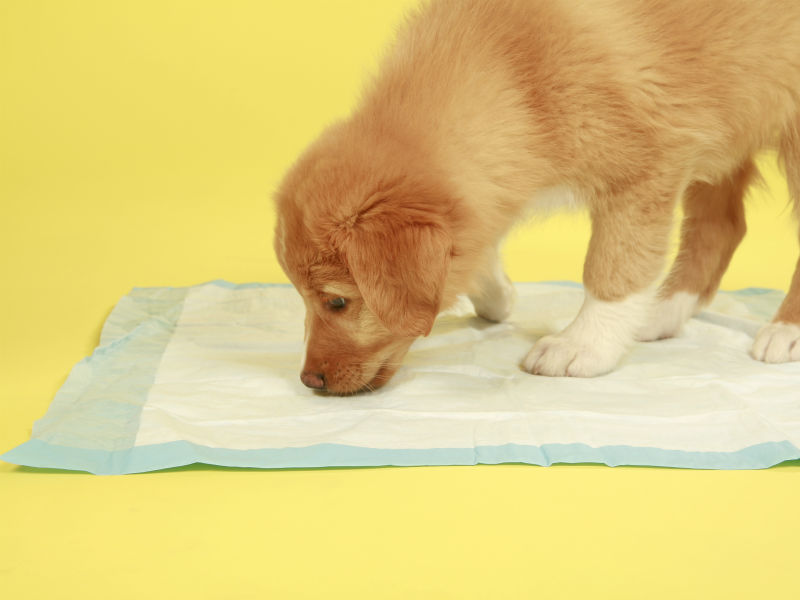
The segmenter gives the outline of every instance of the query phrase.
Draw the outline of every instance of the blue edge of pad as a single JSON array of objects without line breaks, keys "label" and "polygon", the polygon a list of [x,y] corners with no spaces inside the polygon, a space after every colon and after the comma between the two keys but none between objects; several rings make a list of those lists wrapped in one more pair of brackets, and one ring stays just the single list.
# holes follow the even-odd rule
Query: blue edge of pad
[{"label": "blue edge of pad", "polygon": [[592,447],[584,444],[549,444],[538,446],[510,444],[469,448],[395,449],[366,448],[335,444],[323,444],[294,448],[239,450],[216,448],[180,441],[110,451],[58,446],[37,439],[33,439],[0,456],[1,460],[33,467],[87,471],[100,475],[138,473],[201,463],[220,466],[272,469],[381,466],[413,466],[521,463],[546,466],[557,463],[599,463],[611,466],[645,466],[699,469],[763,469],[785,461],[800,458],[800,450],[789,442],[770,442],[758,444],[735,452],[694,452],[643,447],[617,446]]}]

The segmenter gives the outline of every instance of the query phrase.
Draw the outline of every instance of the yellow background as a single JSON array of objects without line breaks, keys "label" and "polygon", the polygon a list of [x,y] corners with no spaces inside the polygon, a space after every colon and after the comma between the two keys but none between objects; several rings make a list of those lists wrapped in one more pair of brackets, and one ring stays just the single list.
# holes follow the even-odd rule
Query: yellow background
[{"label": "yellow background", "polygon": [[[0,411],[0,453],[26,440],[73,364],[93,350],[102,322],[115,302],[133,286],[184,285],[220,278],[236,281],[285,281],[271,253],[272,210],[269,194],[290,162],[326,123],[346,114],[395,25],[414,0],[82,1],[3,0],[0,4]],[[708,472],[581,465],[543,468],[524,466],[246,471],[197,466],[158,473],[113,478],[23,469],[0,462],[0,595],[5,598],[772,598],[800,598],[796,575],[800,465],[793,464],[759,472]],[[750,203],[750,235],[739,251],[723,287],[786,287],[797,255],[796,229],[790,218],[785,187],[769,155],[763,162],[770,190],[756,192]],[[586,218],[571,214],[515,231],[505,249],[509,272],[517,280],[579,279],[587,232]]]}]

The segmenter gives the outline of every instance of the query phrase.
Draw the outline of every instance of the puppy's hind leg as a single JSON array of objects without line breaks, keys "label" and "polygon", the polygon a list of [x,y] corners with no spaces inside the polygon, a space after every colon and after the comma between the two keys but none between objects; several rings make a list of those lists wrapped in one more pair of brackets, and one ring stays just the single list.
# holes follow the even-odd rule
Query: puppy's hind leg
[{"label": "puppy's hind leg", "polygon": [[652,286],[660,273],[667,250],[674,208],[683,186],[671,179],[645,182],[611,198],[598,198],[591,207],[592,233],[584,269],[585,298],[583,306],[574,321],[561,333],[539,339],[523,362],[524,369],[535,374],[554,376],[595,376],[611,371],[634,342],[636,334],[645,323],[653,300]]},{"label": "puppy's hind leg", "polygon": [[473,303],[477,315],[492,322],[501,322],[509,316],[513,307],[516,296],[516,292],[504,269],[500,255],[499,250],[493,249],[489,255],[486,263],[478,278],[475,291],[468,296]]},{"label": "puppy's hind leg", "polygon": [[[760,330],[756,336],[751,352],[753,358],[770,363],[779,363],[793,361],[800,361],[800,260],[798,262],[790,288],[771,323]],[[796,217],[800,217],[800,114],[792,125],[785,131],[781,141],[780,156],[786,175],[790,194],[794,204]]]},{"label": "puppy's hind leg", "polygon": [[694,182],[688,188],[683,198],[684,215],[679,252],[671,271],[659,289],[657,302],[646,324],[637,336],[642,342],[672,337],[678,333],[685,322],[713,299],[732,256],[746,232],[743,200],[750,184],[758,178],[758,172],[752,160],[748,160],[728,177],[718,183]]}]

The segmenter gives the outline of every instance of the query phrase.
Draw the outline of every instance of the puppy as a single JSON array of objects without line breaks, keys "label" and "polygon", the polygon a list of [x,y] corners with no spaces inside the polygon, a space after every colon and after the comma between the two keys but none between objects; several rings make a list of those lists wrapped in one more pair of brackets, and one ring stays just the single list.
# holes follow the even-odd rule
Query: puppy
[{"label": "puppy", "polygon": [[[437,314],[464,292],[472,298],[477,314],[495,322],[508,316],[514,293],[500,263],[497,245],[518,218],[557,197],[586,206],[592,218],[592,233],[584,268],[585,301],[576,318],[563,332],[540,339],[521,363],[525,370],[538,375],[591,377],[611,371],[635,341],[673,337],[689,317],[710,301],[745,230],[742,197],[758,175],[752,158],[761,148],[777,147],[796,209],[800,212],[800,1],[791,0],[434,0],[410,17],[353,115],[324,132],[289,171],[278,191],[275,245],[279,262],[306,302],[306,354],[301,379],[309,387],[340,395],[374,389],[389,381],[415,337],[428,335]],[[754,358],[768,362],[800,360],[800,269],[773,322],[760,331],[751,350]],[[680,200],[685,213],[678,259],[658,290],[675,209]]]}]

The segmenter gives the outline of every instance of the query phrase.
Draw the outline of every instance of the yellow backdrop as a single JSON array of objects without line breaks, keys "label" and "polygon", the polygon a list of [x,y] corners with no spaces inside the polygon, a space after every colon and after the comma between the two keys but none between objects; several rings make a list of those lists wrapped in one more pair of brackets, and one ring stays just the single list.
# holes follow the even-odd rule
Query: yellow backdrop
[{"label": "yellow backdrop", "polygon": [[[115,302],[133,286],[184,285],[220,278],[236,281],[286,281],[270,251],[273,219],[270,195],[286,167],[325,124],[346,114],[397,22],[415,0],[109,1],[4,0],[0,6],[0,251],[3,290],[0,296],[0,452],[24,441],[73,364],[93,350],[103,320]],[[0,476],[0,587],[9,598],[70,597],[239,597],[502,598],[507,597],[676,598],[792,597],[791,558],[799,531],[796,513],[798,466],[758,473],[705,473],[649,469],[499,467],[252,472],[191,468],[172,473],[110,479],[38,472],[1,465]],[[769,155],[762,161],[769,189],[756,192],[750,203],[750,231],[722,285],[728,288],[759,286],[785,289],[797,256],[796,229],[790,218],[785,185]],[[516,280],[579,279],[588,230],[585,216],[568,214],[516,230],[505,247],[509,274]]]}]

